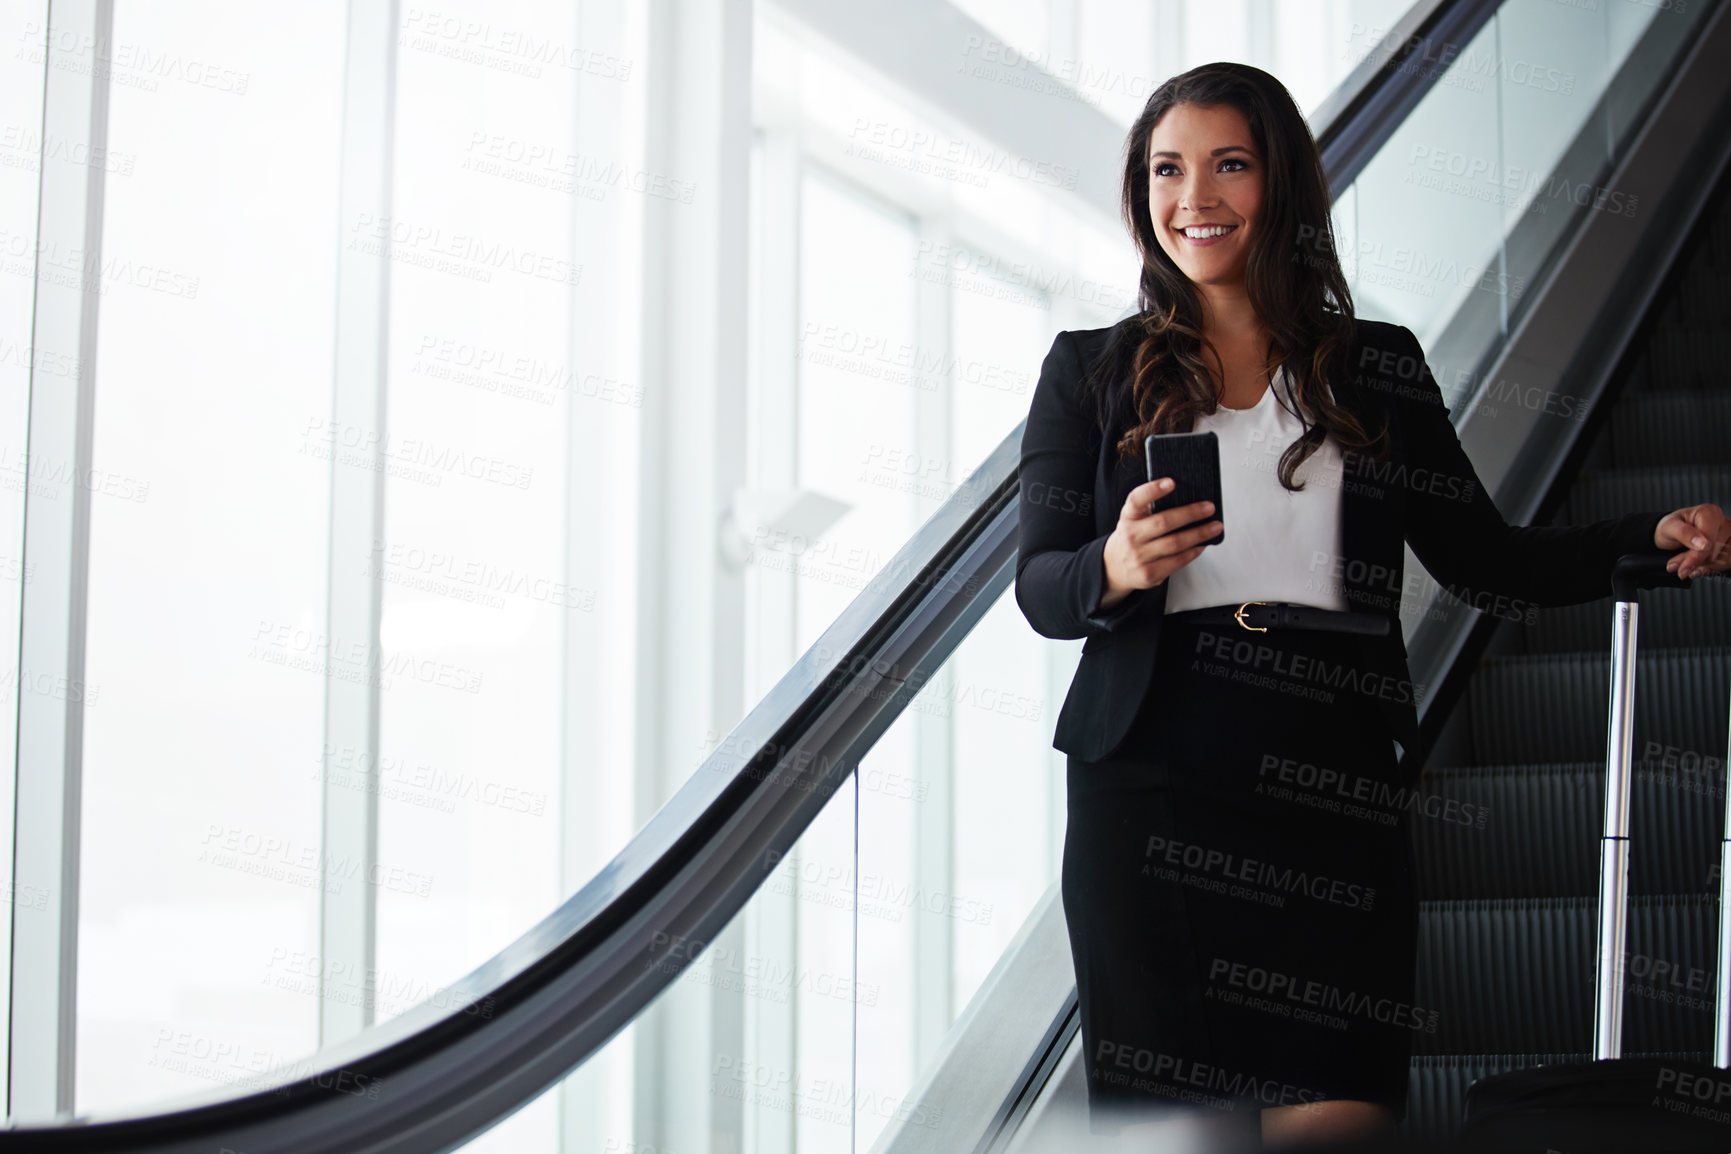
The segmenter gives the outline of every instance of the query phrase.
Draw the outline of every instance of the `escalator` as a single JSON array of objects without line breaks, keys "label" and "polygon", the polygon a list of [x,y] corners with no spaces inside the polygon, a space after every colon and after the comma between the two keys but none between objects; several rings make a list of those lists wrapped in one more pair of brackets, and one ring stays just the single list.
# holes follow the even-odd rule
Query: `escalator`
[{"label": "escalator", "polygon": [[[0,1131],[0,1150],[421,1154],[458,1148],[548,1089],[639,1018],[696,958],[661,948],[670,940],[711,942],[724,932],[889,727],[1009,587],[1016,557],[1018,427],[903,548],[620,854],[549,918],[460,984],[487,1010],[426,1004],[302,1064],[265,1090],[215,1093],[166,1112]],[[1724,193],[1731,82],[1711,61],[1731,58],[1731,19],[1711,5],[1653,22],[1603,89],[1588,125],[1557,164],[1574,185],[1644,189],[1638,230],[1571,193],[1496,241],[1500,260],[1538,286],[1517,302],[1474,294],[1426,341],[1434,362],[1463,368],[1444,390],[1478,470],[1511,523],[1585,520],[1703,500],[1731,506],[1731,395],[1722,366],[1731,347],[1731,236]],[[1412,604],[1407,644],[1414,680],[1432,688],[1421,707],[1426,790],[1487,815],[1482,826],[1416,822],[1424,874],[1419,1003],[1445,1009],[1415,1050],[1410,1133],[1446,1138],[1472,1076],[1588,1048],[1598,799],[1604,718],[1606,603],[1545,611],[1532,623],[1495,620],[1432,590]],[[1711,1017],[1664,986],[1710,970],[1723,768],[1723,706],[1731,680],[1731,582],[1649,594],[1636,748],[1653,745],[1637,785],[1632,950],[1629,1050],[1702,1055]],[[1064,1122],[1079,1090],[1075,998],[1060,910],[1049,892],[943,1041],[908,1101],[943,1109],[902,1111],[875,1150],[1014,1150]],[[1315,117],[1334,187],[1355,187],[1386,149],[1412,147],[1401,135],[1445,77],[1436,46],[1469,44],[1506,6],[1488,0],[1422,0]],[[1484,393],[1506,364],[1565,360],[1570,395],[1590,401],[1586,423],[1545,421],[1541,410],[1492,411]]]},{"label": "escalator", "polygon": [[[1437,794],[1457,802],[1456,818],[1415,824],[1422,896],[1418,1005],[1442,1007],[1434,1032],[1417,1034],[1411,1088],[1414,1132],[1438,1140],[1451,1134],[1468,1083],[1483,1074],[1539,1063],[1591,1060],[1599,846],[1604,792],[1611,597],[1594,603],[1538,611],[1533,621],[1502,620],[1432,754],[1429,773]],[[1731,581],[1713,579],[1642,594],[1632,815],[1632,853],[1624,1053],[1712,1061],[1718,879],[1724,811],[1727,700],[1731,697]],[[1593,438],[1552,523],[1574,524],[1631,511],[1731,500],[1731,304],[1731,200],[1722,180],[1709,216],[1698,224],[1685,261],[1651,311],[1645,338],[1632,352],[1605,420]]]}]

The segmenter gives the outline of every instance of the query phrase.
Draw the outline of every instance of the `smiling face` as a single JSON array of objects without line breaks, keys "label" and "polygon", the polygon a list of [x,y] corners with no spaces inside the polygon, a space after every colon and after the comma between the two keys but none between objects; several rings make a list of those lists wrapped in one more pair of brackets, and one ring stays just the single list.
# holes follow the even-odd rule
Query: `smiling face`
[{"label": "smiling face", "polygon": [[1181,102],[1167,111],[1149,137],[1149,213],[1158,242],[1177,267],[1196,285],[1242,288],[1253,229],[1264,193],[1263,165],[1244,115],[1231,105],[1201,106]]}]

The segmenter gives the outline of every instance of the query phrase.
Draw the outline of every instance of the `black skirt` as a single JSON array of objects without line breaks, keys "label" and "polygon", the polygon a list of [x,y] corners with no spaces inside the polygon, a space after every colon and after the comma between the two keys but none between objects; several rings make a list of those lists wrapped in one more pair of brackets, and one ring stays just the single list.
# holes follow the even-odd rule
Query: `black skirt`
[{"label": "black skirt", "polygon": [[1413,1034],[1437,1029],[1435,1012],[1413,1004],[1418,923],[1408,795],[1398,775],[1392,739],[1373,696],[1390,689],[1367,670],[1354,635],[1305,630],[1251,631],[1166,620],[1150,688],[1130,734],[1109,761],[1068,760],[1068,817],[1060,884],[1077,977],[1092,1129],[1106,1134],[1161,1108],[1232,1113],[1335,1098],[1383,1103],[1404,1118]]}]

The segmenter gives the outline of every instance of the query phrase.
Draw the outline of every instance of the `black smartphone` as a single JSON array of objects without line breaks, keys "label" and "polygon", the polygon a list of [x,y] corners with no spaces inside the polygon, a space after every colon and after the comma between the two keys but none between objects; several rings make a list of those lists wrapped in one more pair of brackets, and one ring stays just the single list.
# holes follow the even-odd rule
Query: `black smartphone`
[{"label": "black smartphone", "polygon": [[1218,442],[1214,431],[1152,435],[1145,437],[1145,453],[1148,481],[1170,476],[1175,483],[1172,490],[1152,503],[1151,513],[1204,500],[1214,502],[1214,512],[1202,520],[1219,520],[1223,526],[1219,532],[1202,543],[1215,546],[1224,540],[1224,523]]}]

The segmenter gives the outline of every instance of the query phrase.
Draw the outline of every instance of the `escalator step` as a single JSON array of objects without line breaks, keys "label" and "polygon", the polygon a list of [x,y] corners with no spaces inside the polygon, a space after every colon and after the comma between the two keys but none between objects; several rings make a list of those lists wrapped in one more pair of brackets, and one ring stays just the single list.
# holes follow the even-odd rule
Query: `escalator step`
[{"label": "escalator step", "polygon": [[[1436,1030],[1415,1035],[1415,1054],[1464,1054],[1521,1050],[1579,1051],[1591,1048],[1596,954],[1597,898],[1424,902],[1420,919],[1420,961],[1414,1000],[1418,1007],[1437,1010]],[[1711,1045],[1712,970],[1716,947],[1716,897],[1657,895],[1631,898],[1629,905],[1624,1038],[1625,1050],[1703,1050]]]},{"label": "escalator step", "polygon": [[1731,329],[1655,326],[1646,349],[1649,387],[1695,389],[1720,392],[1731,387],[1727,366],[1731,361]]},{"label": "escalator step", "polygon": [[[1466,695],[1476,764],[1594,762],[1606,754],[1610,653],[1592,654],[1545,654],[1486,658],[1469,683]],[[1722,757],[1726,744],[1726,701],[1731,695],[1731,649],[1660,649],[1642,645],[1637,659],[1633,753],[1639,758],[1648,747],[1684,751],[1697,758]]]},{"label": "escalator step", "polygon": [[[1706,766],[1673,750],[1632,764],[1630,827],[1630,893],[1635,894],[1717,895],[1725,814],[1723,757]],[[1603,833],[1595,830],[1595,844]]]},{"label": "escalator step", "polygon": [[1631,395],[1618,405],[1607,429],[1615,460],[1620,467],[1635,468],[1698,465],[1722,465],[1731,453],[1731,391],[1717,392],[1666,391]]},{"label": "escalator step", "polygon": [[1661,1049],[1706,1052],[1713,1046],[1713,1011],[1716,998],[1717,896],[1670,895],[1631,899],[1628,960],[1625,971],[1624,1044],[1630,1049]]},{"label": "escalator step", "polygon": [[1686,267],[1678,281],[1673,299],[1675,308],[1667,311],[1667,318],[1674,317],[1675,323],[1681,326],[1707,328],[1722,327],[1731,321],[1731,270],[1723,263],[1706,259],[1705,252],[1698,252]]},{"label": "escalator step", "polygon": [[1731,212],[1722,207],[1712,221],[1707,232],[1702,253],[1695,259],[1704,259],[1720,267],[1731,266]]},{"label": "escalator step", "polygon": [[1464,1053],[1526,1049],[1573,1050],[1587,1047],[1593,967],[1594,906],[1588,899],[1517,899],[1509,901],[1424,902],[1419,923],[1419,965],[1414,999],[1417,1006],[1438,1011],[1437,1031],[1414,1036],[1415,1054]]},{"label": "escalator step", "polygon": [[[1711,578],[1693,580],[1690,587],[1643,590],[1640,597],[1638,643],[1643,650],[1687,647],[1704,642],[1731,641],[1731,580]],[[1609,594],[1600,599],[1577,605],[1539,608],[1531,625],[1510,622],[1519,633],[1519,644],[1525,653],[1609,652],[1614,602]]]},{"label": "escalator step", "polygon": [[1471,826],[1439,819],[1413,822],[1415,854],[1421,880],[1421,897],[1432,900],[1500,899],[1579,896],[1593,892],[1602,804],[1603,768],[1571,764],[1430,769],[1422,780],[1425,788],[1460,802],[1463,813],[1470,804],[1474,822]]},{"label": "escalator step", "polygon": [[[1455,803],[1446,810],[1434,801],[1424,807],[1425,819],[1414,821],[1414,842],[1423,899],[1446,900],[1581,897],[1597,893],[1604,784],[1604,766],[1594,763],[1429,769],[1419,789]],[[1718,886],[1717,870],[1723,821],[1723,771],[1717,760],[1707,764],[1661,755],[1632,763],[1630,888],[1636,894],[1714,893]]]},{"label": "escalator step", "polygon": [[1568,495],[1568,523],[1577,524],[1644,511],[1669,511],[1680,507],[1710,502],[1725,507],[1731,506],[1731,465],[1681,465],[1669,467],[1625,468],[1610,470],[1581,471]]}]

